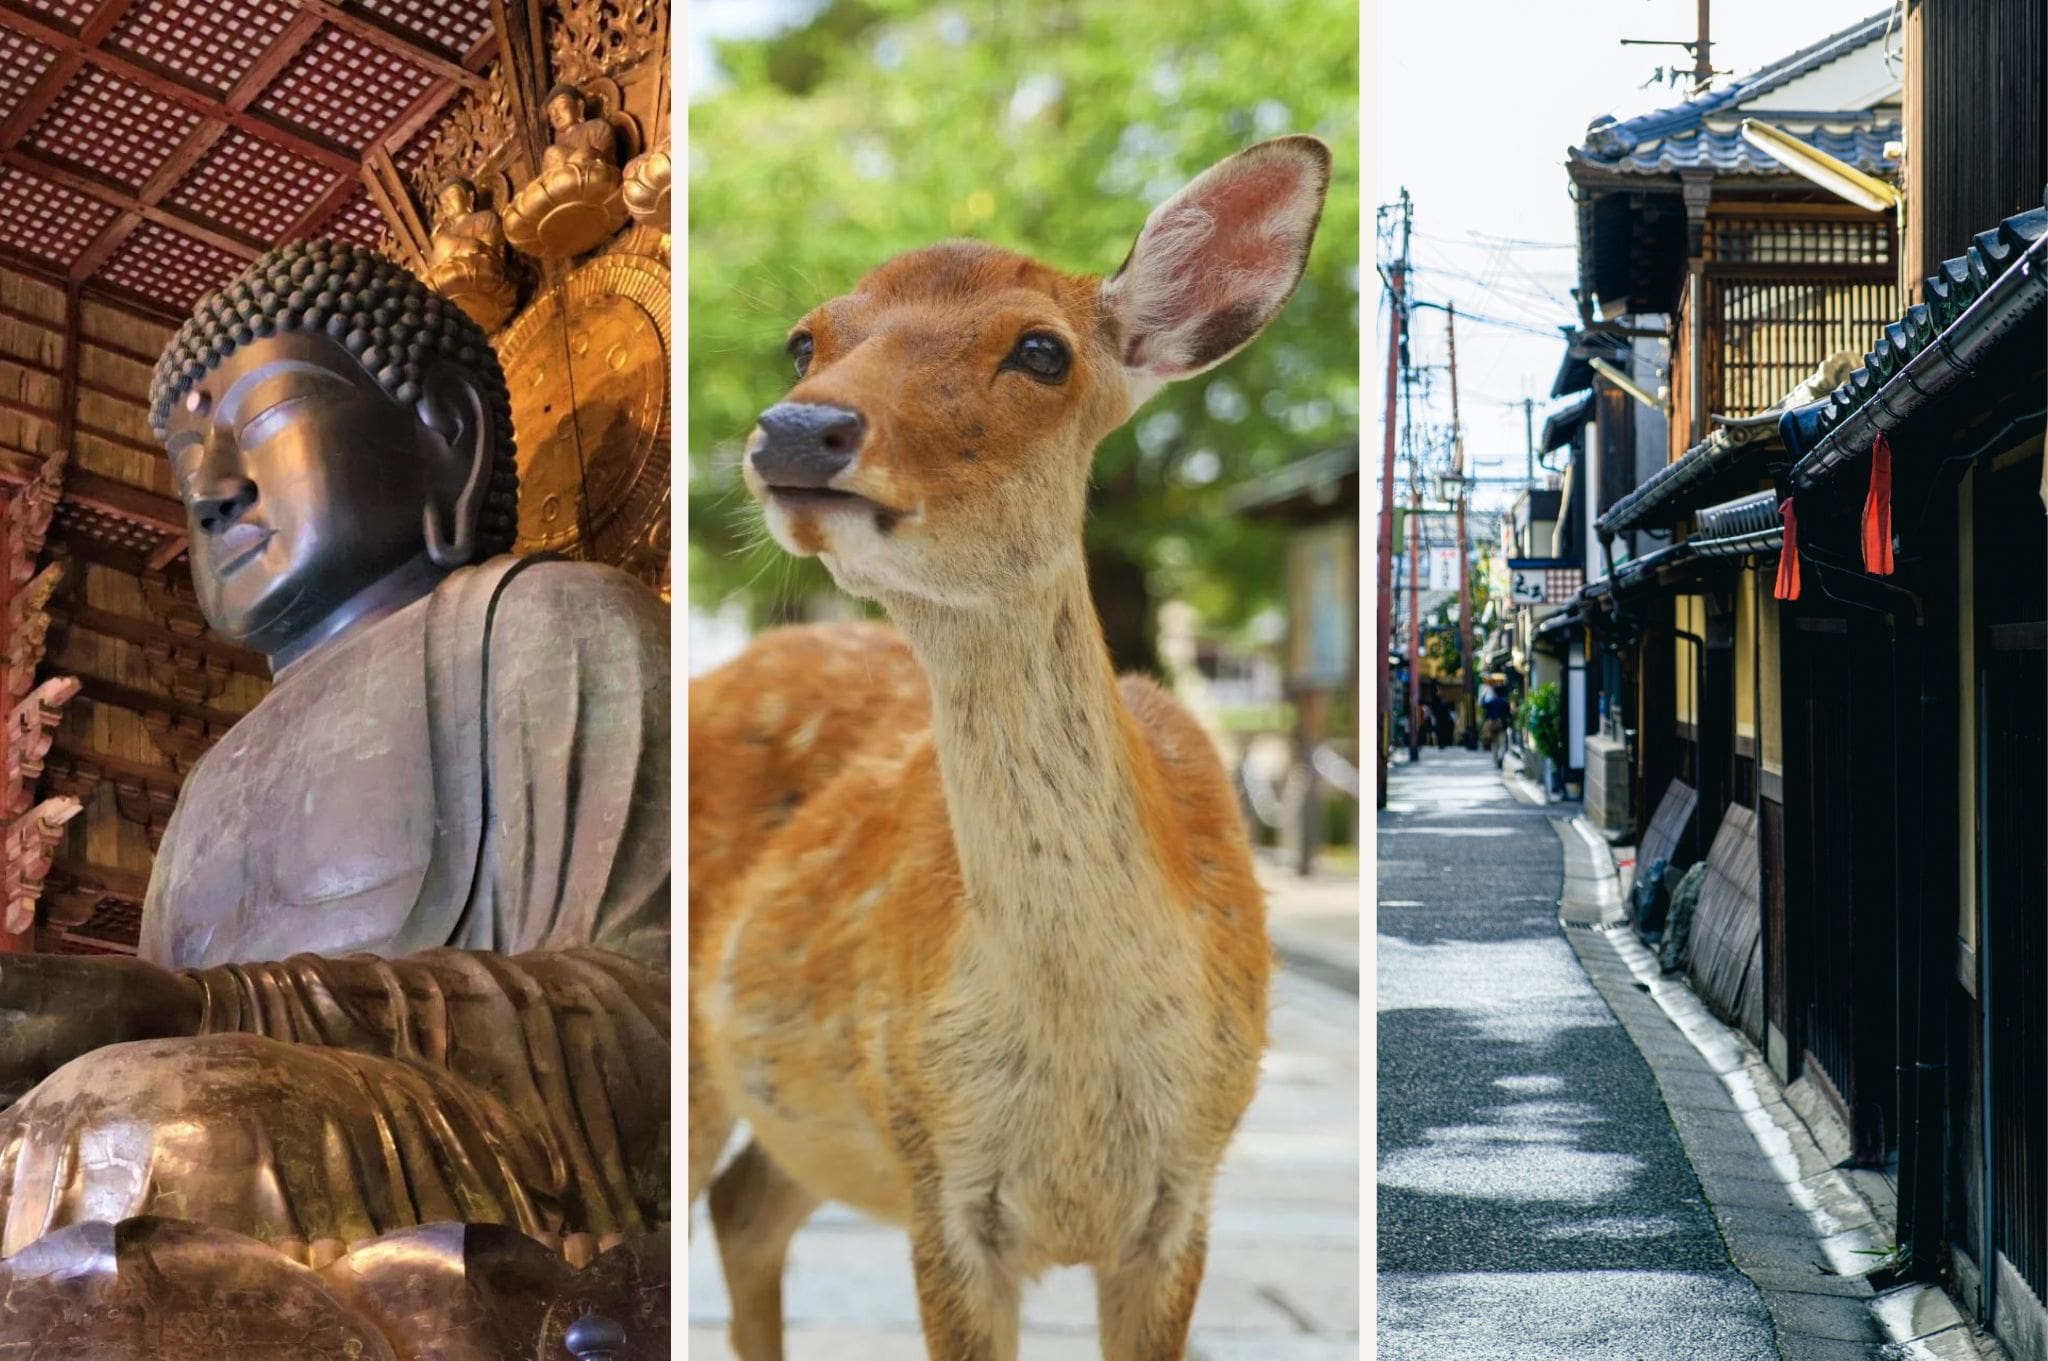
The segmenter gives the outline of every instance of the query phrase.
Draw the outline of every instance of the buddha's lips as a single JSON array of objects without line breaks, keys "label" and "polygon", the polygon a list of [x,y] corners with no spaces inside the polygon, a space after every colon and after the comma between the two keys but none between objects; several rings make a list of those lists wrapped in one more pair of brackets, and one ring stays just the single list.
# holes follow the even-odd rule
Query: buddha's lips
[{"label": "buddha's lips", "polygon": [[221,534],[218,543],[218,551],[224,560],[220,570],[225,572],[237,567],[260,551],[275,532],[269,527],[242,521],[231,526]]}]

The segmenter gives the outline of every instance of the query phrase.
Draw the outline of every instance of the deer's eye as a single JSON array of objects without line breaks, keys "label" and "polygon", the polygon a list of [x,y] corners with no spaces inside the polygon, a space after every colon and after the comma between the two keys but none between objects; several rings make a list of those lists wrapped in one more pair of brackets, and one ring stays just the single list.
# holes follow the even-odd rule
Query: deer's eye
[{"label": "deer's eye", "polygon": [[800,378],[806,374],[812,360],[814,349],[814,340],[808,333],[798,333],[790,338],[787,344],[787,351],[794,363],[796,373]]},{"label": "deer's eye", "polygon": [[1028,333],[1020,339],[1002,367],[1019,369],[1041,382],[1055,385],[1064,379],[1070,367],[1071,357],[1066,345],[1058,337],[1044,333]]}]

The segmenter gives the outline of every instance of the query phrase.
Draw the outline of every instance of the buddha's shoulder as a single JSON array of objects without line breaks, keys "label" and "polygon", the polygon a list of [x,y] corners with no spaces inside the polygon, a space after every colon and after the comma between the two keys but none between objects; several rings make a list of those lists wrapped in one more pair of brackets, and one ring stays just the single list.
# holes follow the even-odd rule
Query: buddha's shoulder
[{"label": "buddha's shoulder", "polygon": [[556,640],[597,637],[631,639],[666,650],[669,631],[668,610],[645,584],[613,567],[595,563],[550,559],[513,564],[502,558],[479,570],[498,578],[492,591],[491,631],[494,638],[508,635],[535,635]]}]

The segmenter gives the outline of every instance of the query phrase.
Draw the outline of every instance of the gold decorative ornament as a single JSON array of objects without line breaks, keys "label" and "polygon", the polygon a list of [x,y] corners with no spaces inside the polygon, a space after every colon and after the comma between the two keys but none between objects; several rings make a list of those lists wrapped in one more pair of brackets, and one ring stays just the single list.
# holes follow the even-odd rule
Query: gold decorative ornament
[{"label": "gold decorative ornament", "polygon": [[510,317],[517,303],[517,289],[506,268],[504,234],[498,213],[478,206],[475,186],[462,177],[452,177],[439,188],[439,218],[432,233],[426,284],[459,306],[487,333],[494,331]]},{"label": "gold decorative ornament", "polygon": [[669,480],[669,271],[657,260],[617,251],[582,265],[557,287],[534,299],[494,343],[508,378],[518,454],[520,492],[517,552],[553,551],[620,566],[648,543],[658,521],[665,520]]},{"label": "gold decorative ornament", "polygon": [[658,146],[634,158],[625,168],[623,195],[625,206],[637,224],[667,233],[670,222],[670,192],[672,165],[668,138],[664,137]]},{"label": "gold decorative ornament", "polygon": [[560,85],[549,93],[544,107],[554,138],[543,154],[540,174],[517,193],[504,217],[504,233],[510,244],[523,252],[544,259],[567,259],[596,248],[623,227],[628,219],[619,164],[619,130],[603,116],[587,116],[587,102],[582,90]]}]

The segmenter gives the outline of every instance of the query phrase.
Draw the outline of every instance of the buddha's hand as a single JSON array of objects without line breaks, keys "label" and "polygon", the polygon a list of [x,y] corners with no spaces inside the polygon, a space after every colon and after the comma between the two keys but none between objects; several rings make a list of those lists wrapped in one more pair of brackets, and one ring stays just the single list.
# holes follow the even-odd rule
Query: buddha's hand
[{"label": "buddha's hand", "polygon": [[130,1041],[195,1035],[201,1026],[203,993],[197,981],[130,956],[0,955],[0,1107],[12,1104],[49,1074],[74,1059],[108,1045]]}]

